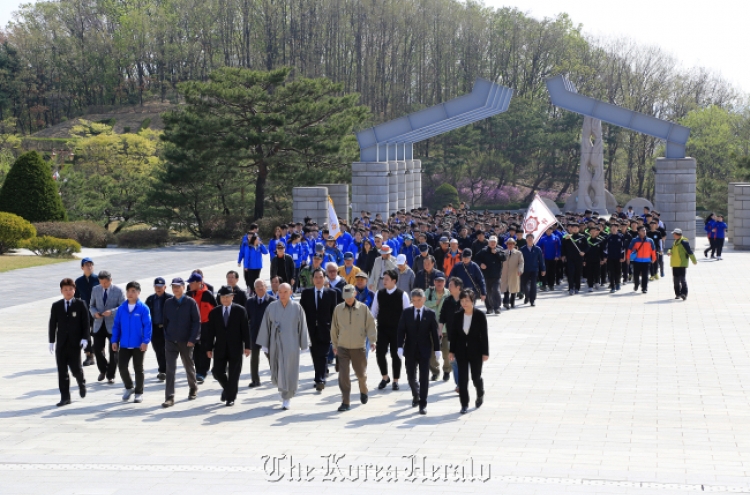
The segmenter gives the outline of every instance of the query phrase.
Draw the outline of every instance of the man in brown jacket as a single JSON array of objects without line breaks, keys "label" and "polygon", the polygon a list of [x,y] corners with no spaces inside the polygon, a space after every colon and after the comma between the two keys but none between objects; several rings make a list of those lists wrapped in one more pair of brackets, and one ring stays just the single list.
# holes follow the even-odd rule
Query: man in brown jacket
[{"label": "man in brown jacket", "polygon": [[331,340],[334,354],[338,356],[339,370],[339,386],[342,393],[342,403],[338,410],[342,412],[350,410],[350,393],[351,389],[350,376],[350,362],[358,379],[361,403],[366,404],[368,400],[368,394],[366,370],[367,366],[366,351],[366,338],[369,338],[371,350],[374,351],[377,334],[374,317],[367,306],[356,300],[356,288],[348,283],[343,289],[343,297],[345,302],[337,305],[332,316],[331,329]]}]

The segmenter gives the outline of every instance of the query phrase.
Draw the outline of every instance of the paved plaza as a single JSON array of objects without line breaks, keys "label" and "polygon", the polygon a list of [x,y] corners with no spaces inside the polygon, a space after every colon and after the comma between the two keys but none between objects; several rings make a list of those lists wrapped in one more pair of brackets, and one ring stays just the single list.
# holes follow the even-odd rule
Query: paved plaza
[{"label": "paved plaza", "polygon": [[[270,385],[266,359],[261,360],[263,387],[249,390],[249,360],[245,360],[237,404],[230,409],[220,402],[220,385],[209,377],[194,401],[188,401],[185,374],[178,371],[176,406],[163,410],[164,385],[156,380],[156,360],[150,348],[146,360],[146,385],[143,404],[123,403],[120,376],[112,386],[96,381],[96,366],[84,368],[90,391],[84,400],[73,390],[73,404],[59,409],[55,361],[47,349],[47,321],[60,277],[80,274],[77,262],[15,271],[0,275],[0,337],[4,356],[0,394],[0,494],[243,494],[263,492],[290,493],[394,493],[597,494],[750,493],[750,289],[745,279],[750,271],[750,254],[727,250],[721,262],[703,260],[688,269],[690,294],[686,302],[674,300],[671,276],[649,285],[649,294],[634,293],[630,284],[613,296],[606,291],[570,297],[565,292],[542,293],[535,308],[525,306],[490,318],[490,358],[483,371],[487,396],[482,408],[461,416],[453,382],[431,382],[426,416],[418,416],[403,376],[401,391],[375,390],[380,377],[373,356],[368,366],[370,401],[364,406],[353,400],[351,412],[336,412],[341,400],[335,372],[323,393],[315,393],[309,353],[302,355],[300,390],[289,411],[282,411],[276,390]],[[236,268],[236,248],[193,247],[117,253],[97,259],[96,269],[111,269],[116,285],[135,278],[150,289],[154,276],[187,276],[191,268],[203,268],[207,281],[219,287],[228,269]]]}]

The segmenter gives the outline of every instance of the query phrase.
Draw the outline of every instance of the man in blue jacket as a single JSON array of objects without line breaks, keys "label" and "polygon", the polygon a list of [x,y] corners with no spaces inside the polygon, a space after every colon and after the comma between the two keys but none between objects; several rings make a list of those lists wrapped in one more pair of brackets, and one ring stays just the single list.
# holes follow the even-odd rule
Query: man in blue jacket
[{"label": "man in blue jacket", "polygon": [[524,295],[524,299],[523,304],[530,303],[531,306],[535,306],[535,302],[537,293],[537,280],[540,273],[543,278],[546,274],[546,268],[544,256],[540,247],[534,244],[534,238],[533,234],[526,234],[526,245],[520,248],[524,261],[523,273],[521,276],[521,288]]},{"label": "man in blue jacket", "polygon": [[465,289],[470,289],[481,295],[482,302],[486,299],[486,283],[479,265],[472,261],[472,252],[470,248],[465,248],[462,252],[462,261],[455,264],[451,271],[449,278],[456,277],[460,278],[463,282]]},{"label": "man in blue jacket", "polygon": [[543,280],[542,291],[554,291],[556,282],[557,270],[557,264],[562,256],[561,251],[562,243],[561,238],[554,230],[554,226],[550,226],[538,241],[538,245],[542,250],[544,257],[546,271],[546,275]]},{"label": "man in blue jacket", "polygon": [[[135,391],[134,403],[142,402],[144,382],[143,360],[152,336],[152,324],[149,308],[139,300],[141,288],[139,283],[132,281],[126,285],[126,301],[122,303],[115,316],[111,339],[112,350],[119,355],[119,370],[125,389],[122,399],[127,402]],[[132,357],[136,379],[135,388],[128,368]]]}]

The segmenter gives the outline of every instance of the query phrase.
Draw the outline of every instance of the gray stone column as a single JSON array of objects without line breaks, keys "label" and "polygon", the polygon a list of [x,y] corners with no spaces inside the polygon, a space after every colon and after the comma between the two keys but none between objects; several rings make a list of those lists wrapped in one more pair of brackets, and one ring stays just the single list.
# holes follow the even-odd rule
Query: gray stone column
[{"label": "gray stone column", "polygon": [[347,221],[347,224],[350,220],[349,210],[350,212],[349,188],[349,184],[318,184],[322,187],[327,187],[328,193],[332,200],[338,217]]},{"label": "gray stone column", "polygon": [[392,161],[387,163],[389,170],[389,202],[388,215],[384,216],[384,221],[390,213],[397,211],[398,207],[399,191],[398,186],[399,176],[398,171],[399,167],[398,162]]},{"label": "gray stone column", "polygon": [[385,218],[388,214],[390,206],[389,193],[390,187],[389,166],[387,162],[354,162],[352,166],[352,209],[358,217],[361,210],[369,211],[372,215],[372,219],[378,212]]},{"label": "gray stone column", "polygon": [[733,212],[734,218],[732,222],[734,225],[733,236],[732,240],[734,249],[739,250],[750,250],[750,184],[746,183],[743,183],[734,185],[733,190],[734,201]]},{"label": "gray stone column", "polygon": [[728,187],[728,202],[727,215],[725,219],[728,225],[728,229],[726,235],[726,242],[734,242],[734,190],[735,192],[734,186],[738,185],[747,184],[742,182],[729,182]]},{"label": "gray stone column", "polygon": [[423,206],[422,199],[422,187],[421,160],[414,159],[412,160],[413,166],[413,176],[414,198],[414,208],[418,208]]},{"label": "gray stone column", "polygon": [[293,222],[303,222],[305,217],[310,217],[320,226],[327,222],[328,202],[328,189],[325,187],[297,187],[292,190],[293,200]]},{"label": "gray stone column", "polygon": [[413,169],[414,165],[412,160],[406,160],[405,163],[406,167],[405,178],[405,190],[406,202],[405,207],[407,211],[409,211],[414,208],[414,176]]},{"label": "gray stone column", "polygon": [[[667,158],[657,158],[655,172],[655,207],[661,214],[661,219],[666,225],[668,232],[675,228],[680,228],[687,239],[694,240],[696,232],[696,161],[692,158],[671,159]],[[666,238],[666,248],[671,247],[673,240],[671,235]]]},{"label": "gray stone column", "polygon": [[397,177],[398,197],[397,210],[406,209],[406,163],[403,161],[397,161]]}]

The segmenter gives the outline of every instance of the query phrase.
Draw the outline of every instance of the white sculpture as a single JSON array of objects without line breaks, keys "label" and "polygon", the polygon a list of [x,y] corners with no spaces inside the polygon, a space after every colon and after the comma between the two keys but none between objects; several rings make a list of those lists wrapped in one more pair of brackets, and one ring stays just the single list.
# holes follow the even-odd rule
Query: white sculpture
[{"label": "white sculpture", "polygon": [[577,193],[577,210],[581,212],[587,210],[596,210],[602,215],[608,214],[604,180],[603,155],[603,142],[601,120],[586,116],[584,118],[581,140],[581,162],[579,174],[579,187]]}]

